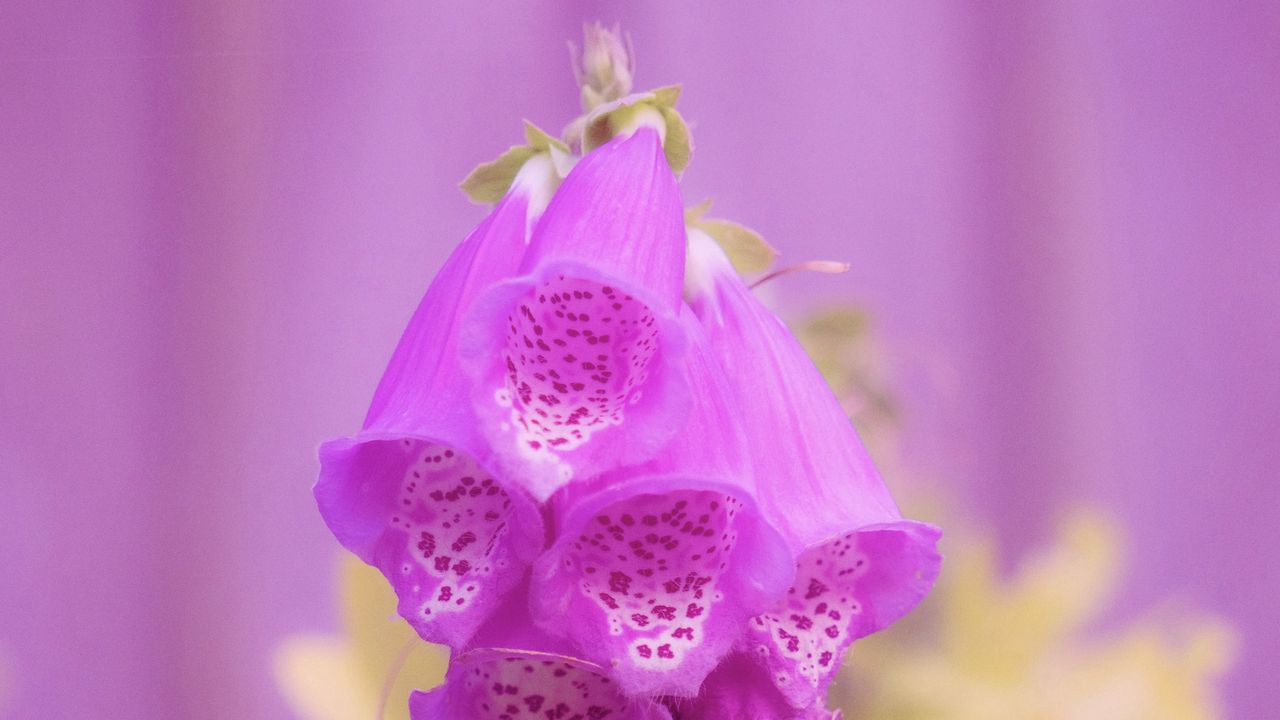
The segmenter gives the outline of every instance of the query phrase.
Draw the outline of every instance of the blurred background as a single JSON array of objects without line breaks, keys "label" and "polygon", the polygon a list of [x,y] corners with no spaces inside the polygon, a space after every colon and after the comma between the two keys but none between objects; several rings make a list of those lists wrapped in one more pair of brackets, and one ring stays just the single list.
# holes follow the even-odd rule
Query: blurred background
[{"label": "blurred background", "polygon": [[[833,308],[855,307],[858,320],[833,323],[856,347],[827,370],[867,366],[847,390],[886,394],[885,414],[866,429],[903,504],[946,526],[950,546],[939,594],[881,652],[921,689],[969,688],[988,662],[965,651],[1018,630],[1009,598],[1029,591],[1053,610],[1027,610],[1051,661],[1036,682],[993,680],[986,717],[1018,716],[1000,693],[1091,698],[1089,681],[1054,683],[1064,654],[1076,675],[1117,677],[1144,663],[1178,664],[1212,716],[1270,718],[1278,704],[1280,483],[1280,4],[1159,2],[808,4],[783,8],[734,3],[462,3],[142,0],[106,3],[16,1],[0,5],[0,718],[318,718],[299,704],[288,648],[300,637],[343,637],[338,550],[309,497],[320,440],[355,431],[394,343],[437,266],[484,213],[455,188],[471,167],[519,141],[522,117],[555,131],[579,110],[566,44],[586,21],[620,22],[635,40],[638,89],[679,82],[698,149],[682,186],[688,204],[713,197],[715,214],[756,228],[792,262],[825,257],[852,263],[844,276],[792,276],[769,283],[769,299],[801,328]],[[836,687],[870,717],[889,716],[900,688],[859,688],[857,677]]]}]

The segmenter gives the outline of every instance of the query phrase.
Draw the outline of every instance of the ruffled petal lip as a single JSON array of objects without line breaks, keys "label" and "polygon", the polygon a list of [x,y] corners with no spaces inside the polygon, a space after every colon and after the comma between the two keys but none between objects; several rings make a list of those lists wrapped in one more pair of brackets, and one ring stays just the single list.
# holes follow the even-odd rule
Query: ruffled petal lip
[{"label": "ruffled petal lip", "polygon": [[822,700],[852,642],[890,625],[916,606],[935,583],[942,559],[935,548],[941,532],[930,524],[901,520],[859,528],[808,548],[798,559],[795,583],[776,607],[753,618],[740,646],[765,669],[775,686],[793,707],[804,708]]},{"label": "ruffled petal lip", "polygon": [[522,577],[545,543],[541,514],[532,500],[517,489],[510,490],[466,452],[428,437],[386,432],[366,432],[357,437],[333,440],[321,446],[321,472],[314,491],[323,519],[342,545],[385,575],[399,597],[399,612],[425,640],[458,646],[464,644]]}]

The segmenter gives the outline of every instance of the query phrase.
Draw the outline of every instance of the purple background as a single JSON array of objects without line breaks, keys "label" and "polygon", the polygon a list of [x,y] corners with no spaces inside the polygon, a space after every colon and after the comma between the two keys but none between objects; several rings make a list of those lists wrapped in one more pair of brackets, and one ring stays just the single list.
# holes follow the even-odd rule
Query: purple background
[{"label": "purple background", "polygon": [[522,116],[557,130],[577,108],[565,47],[585,19],[620,20],[636,40],[640,87],[682,81],[699,148],[684,186],[688,202],[714,195],[717,213],[757,227],[793,260],[834,256],[854,264],[846,276],[784,279],[775,287],[790,307],[847,297],[870,304],[891,347],[909,404],[910,465],[943,480],[1001,534],[1007,554],[1043,537],[1062,506],[1081,500],[1109,504],[1125,520],[1133,547],[1120,617],[1169,598],[1226,614],[1244,634],[1243,658],[1226,686],[1233,717],[1262,717],[1280,704],[1277,548],[1280,380],[1280,7],[1273,3],[880,4],[855,8],[833,3],[745,10],[740,3],[514,3],[502,8],[404,2],[16,2],[0,4],[0,646],[17,676],[12,718],[286,717],[269,672],[269,650],[286,634],[334,625],[330,588],[335,549],[309,498],[319,440],[355,429],[392,345],[435,268],[481,214],[454,187],[469,168],[516,141]]}]

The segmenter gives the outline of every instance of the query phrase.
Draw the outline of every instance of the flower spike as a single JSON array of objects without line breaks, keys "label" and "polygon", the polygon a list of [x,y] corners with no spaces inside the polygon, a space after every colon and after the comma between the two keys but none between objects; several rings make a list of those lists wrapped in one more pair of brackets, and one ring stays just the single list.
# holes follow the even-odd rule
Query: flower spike
[{"label": "flower spike", "polygon": [[[928,590],[938,573],[937,528],[903,519],[837,401],[785,326],[758,302],[738,273],[767,274],[778,253],[753,230],[682,206],[678,181],[693,152],[690,129],[676,108],[679,85],[633,94],[634,54],[621,32],[590,25],[576,70],[585,111],[557,139],[526,122],[524,143],[475,168],[461,183],[468,198],[495,208],[451,255],[420,302],[384,372],[359,434],[324,443],[314,494],[325,522],[343,546],[384,575],[396,593],[398,611],[423,639],[449,645],[453,654],[444,684],[409,699],[414,720],[840,720],[825,707],[826,690],[851,643],[906,614]],[[842,271],[841,263],[815,262],[765,275],[761,282],[796,269]]]},{"label": "flower spike", "polygon": [[521,174],[510,193],[452,254],[425,295],[401,339],[376,391],[362,430],[356,437],[331,440],[320,447],[321,470],[314,491],[322,516],[340,543],[367,563],[381,569],[399,596],[399,612],[424,639],[457,645],[464,642],[519,580],[544,543],[541,514],[530,496],[500,473],[476,428],[467,385],[455,358],[460,316],[481,291],[513,274],[525,249],[530,200],[541,188],[540,164]]},{"label": "flower spike", "polygon": [[938,528],[903,519],[835,396],[787,328],[753,296],[714,241],[699,231],[690,231],[690,300],[744,407],[739,426],[752,448],[760,507],[786,538],[798,557],[795,582],[781,603],[753,619],[741,647],[758,660],[793,707],[808,708],[823,695],[851,642],[886,626],[908,612],[927,592],[937,575],[940,559],[936,549]]},{"label": "flower spike", "polygon": [[582,159],[564,181],[536,227],[518,277],[500,284],[477,301],[469,315],[461,345],[463,365],[475,383],[474,404],[484,433],[505,467],[541,501],[572,479],[587,479],[611,467],[641,463],[664,445],[689,409],[681,361],[685,343],[680,322],[685,240],[679,192],[655,131],[642,127],[628,137],[620,137]]}]

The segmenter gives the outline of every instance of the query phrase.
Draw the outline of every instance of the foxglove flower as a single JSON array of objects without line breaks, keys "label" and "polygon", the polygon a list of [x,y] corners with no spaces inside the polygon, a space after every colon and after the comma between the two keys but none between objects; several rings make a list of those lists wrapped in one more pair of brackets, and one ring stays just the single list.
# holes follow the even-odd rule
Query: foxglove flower
[{"label": "foxglove flower", "polygon": [[687,414],[690,401],[684,386],[682,363],[685,342],[679,321],[685,254],[681,202],[674,175],[665,160],[658,130],[644,126],[591,152],[568,174],[537,226],[519,269],[520,277],[503,282],[480,298],[468,315],[461,348],[464,367],[473,380],[475,409],[479,424],[506,472],[542,501],[571,479],[588,479],[609,469],[644,462],[662,447]]},{"label": "foxglove flower", "polygon": [[731,393],[691,311],[686,307],[681,316],[689,343],[686,355],[689,394],[698,401],[672,441],[640,466],[614,468],[587,482],[573,482],[553,497],[551,505],[559,538],[535,565],[531,602],[534,619],[550,632],[568,635],[583,657],[607,668],[626,694],[693,696],[706,676],[742,634],[749,618],[771,607],[791,583],[795,558],[757,506],[755,483]]},{"label": "foxglove flower", "polygon": [[480,433],[469,400],[470,390],[456,358],[461,316],[483,290],[515,274],[527,245],[526,224],[542,205],[552,177],[550,160],[543,154],[530,160],[494,211],[451,255],[416,310],[379,384],[361,432],[357,436],[330,441],[320,448],[321,472],[314,491],[323,517],[341,544],[364,561],[379,568],[397,591],[400,613],[426,640],[457,645],[464,643],[520,578],[545,542],[540,510],[523,489],[502,475]]},{"label": "foxglove flower", "polygon": [[793,708],[809,708],[821,702],[846,650],[854,640],[885,627],[906,613],[925,595],[935,579],[941,559],[935,549],[939,531],[932,526],[903,519],[834,395],[788,329],[753,296],[714,241],[699,231],[691,230],[688,290],[690,300],[744,409],[737,425],[752,449],[759,505],[785,538],[797,558],[794,584],[776,606],[752,619],[738,648],[765,668],[778,692]]}]

